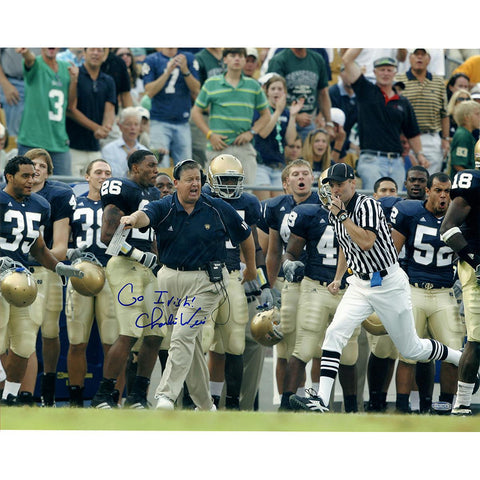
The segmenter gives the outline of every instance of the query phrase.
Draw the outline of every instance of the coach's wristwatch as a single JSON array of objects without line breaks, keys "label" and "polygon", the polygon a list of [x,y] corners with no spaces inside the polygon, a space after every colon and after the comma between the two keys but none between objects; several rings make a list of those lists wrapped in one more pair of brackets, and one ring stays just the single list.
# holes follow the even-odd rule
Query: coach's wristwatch
[{"label": "coach's wristwatch", "polygon": [[340,211],[338,215],[336,217],[340,222],[344,222],[348,217],[348,213],[345,211]]}]

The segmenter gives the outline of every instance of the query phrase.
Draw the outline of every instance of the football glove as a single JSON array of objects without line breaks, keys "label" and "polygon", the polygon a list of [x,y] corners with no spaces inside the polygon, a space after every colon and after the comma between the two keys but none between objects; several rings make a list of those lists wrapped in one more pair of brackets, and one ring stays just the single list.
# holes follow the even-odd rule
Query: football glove
[{"label": "football glove", "polygon": [[0,274],[1,274],[17,265],[15,261],[9,257],[0,257]]},{"label": "football glove", "polygon": [[296,282],[300,281],[303,277],[304,273],[304,264],[299,261],[292,261],[288,259],[283,262],[283,270],[285,275],[285,279],[289,282]]},{"label": "football glove", "polygon": [[87,247],[86,243],[85,245],[82,246],[77,248],[71,248],[67,249],[66,258],[72,262],[82,257],[83,253]]},{"label": "football glove", "polygon": [[74,277],[83,278],[84,272],[70,265],[67,265],[62,262],[58,262],[55,268],[55,272],[60,276],[62,280],[62,284],[65,286],[67,282],[66,279],[69,277]]},{"label": "football glove", "polygon": [[272,293],[270,288],[264,287],[266,288],[261,289],[260,298],[260,303],[261,305],[265,305],[269,308],[273,307],[273,302],[274,302]]},{"label": "football glove", "polygon": [[243,284],[246,296],[256,296],[260,295],[260,288],[257,280],[251,280],[253,281],[248,281]]}]

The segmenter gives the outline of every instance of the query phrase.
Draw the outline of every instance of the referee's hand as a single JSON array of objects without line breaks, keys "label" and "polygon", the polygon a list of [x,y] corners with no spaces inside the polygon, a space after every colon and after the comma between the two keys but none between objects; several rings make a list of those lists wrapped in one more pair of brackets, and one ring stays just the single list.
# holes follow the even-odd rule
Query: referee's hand
[{"label": "referee's hand", "polygon": [[329,208],[333,215],[337,216],[340,211],[345,210],[345,206],[342,201],[339,197],[332,197],[332,202]]}]

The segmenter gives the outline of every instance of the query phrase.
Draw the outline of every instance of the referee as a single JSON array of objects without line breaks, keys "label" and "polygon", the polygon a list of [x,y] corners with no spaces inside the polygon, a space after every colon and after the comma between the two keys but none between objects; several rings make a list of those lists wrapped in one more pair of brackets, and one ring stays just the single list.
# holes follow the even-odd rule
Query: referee
[{"label": "referee", "polygon": [[379,203],[372,198],[356,192],[356,183],[353,169],[347,164],[339,163],[330,167],[321,183],[330,185],[332,198],[329,217],[340,245],[337,273],[334,280],[328,287],[332,294],[337,294],[342,276],[348,267],[352,274],[347,279],[349,286],[338,306],[334,318],[327,330],[322,349],[320,380],[318,395],[307,398],[291,395],[290,400],[291,408],[315,411],[320,413],[328,411],[327,407],[331,392],[339,367],[341,353],[354,331],[367,317],[376,312],[401,355],[412,360],[441,360],[458,365],[461,353],[448,347],[433,339],[420,339],[416,333],[411,303],[409,281],[405,272],[398,264],[397,255],[385,216]]}]

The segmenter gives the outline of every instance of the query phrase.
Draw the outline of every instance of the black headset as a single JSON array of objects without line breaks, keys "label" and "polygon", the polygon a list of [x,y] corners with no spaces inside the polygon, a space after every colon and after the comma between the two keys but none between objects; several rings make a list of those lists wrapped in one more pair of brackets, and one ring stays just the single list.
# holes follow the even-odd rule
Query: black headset
[{"label": "black headset", "polygon": [[200,171],[201,181],[201,185],[203,186],[206,182],[206,176],[203,171],[199,163],[192,159],[187,159],[180,162],[175,165],[173,171],[173,175],[174,179],[179,180],[180,180],[180,174],[184,165],[190,163],[192,167],[198,167]]}]

